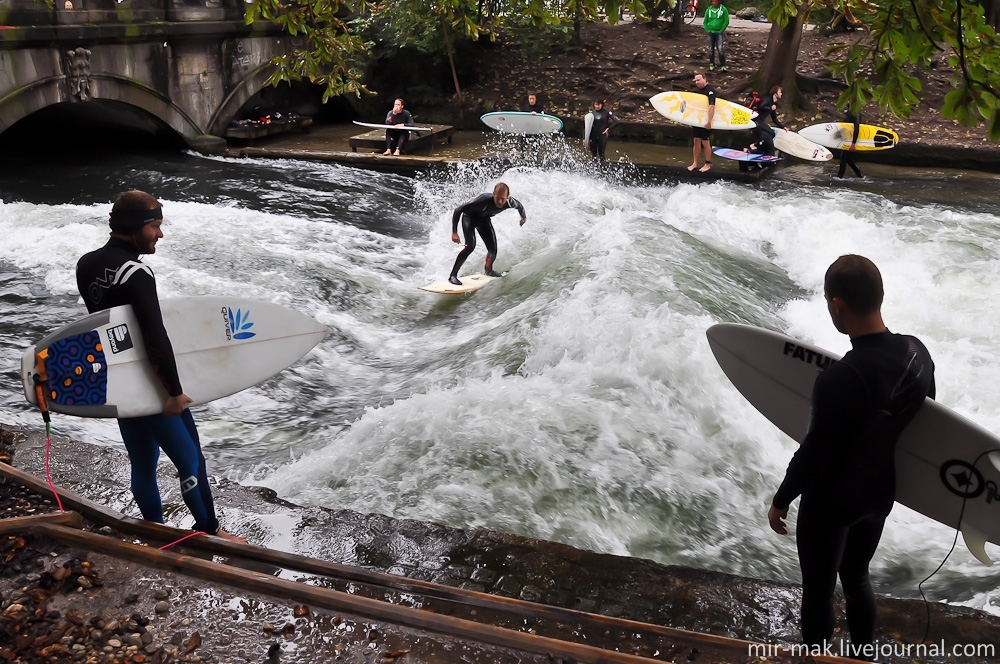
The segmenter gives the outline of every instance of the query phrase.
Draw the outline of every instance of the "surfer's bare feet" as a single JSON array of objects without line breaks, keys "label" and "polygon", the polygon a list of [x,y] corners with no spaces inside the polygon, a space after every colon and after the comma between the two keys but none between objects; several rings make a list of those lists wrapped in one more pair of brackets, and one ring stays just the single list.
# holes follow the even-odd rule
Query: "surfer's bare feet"
[{"label": "surfer's bare feet", "polygon": [[697,163],[693,163],[693,164],[687,167],[687,170],[693,172],[697,167]]},{"label": "surfer's bare feet", "polygon": [[390,155],[392,154],[390,150],[387,149],[386,151],[381,154],[385,155]]},{"label": "surfer's bare feet", "polygon": [[710,162],[706,162],[698,171],[703,173],[711,170],[711,164]]},{"label": "surfer's bare feet", "polygon": [[239,537],[231,534],[221,529],[216,533],[216,536],[229,541],[246,544],[248,542],[247,538]]},{"label": "surfer's bare feet", "polygon": [[400,156],[400,154],[401,154],[399,150],[397,150],[392,154],[395,156]]}]

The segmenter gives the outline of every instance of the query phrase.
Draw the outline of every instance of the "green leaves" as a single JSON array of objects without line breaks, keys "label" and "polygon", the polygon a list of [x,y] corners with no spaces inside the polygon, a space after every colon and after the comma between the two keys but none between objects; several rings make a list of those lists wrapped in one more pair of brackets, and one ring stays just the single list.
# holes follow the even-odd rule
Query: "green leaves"
[{"label": "green leaves", "polygon": [[272,85],[295,80],[306,80],[324,86],[323,103],[332,97],[348,93],[359,95],[368,91],[361,82],[362,76],[360,57],[366,55],[370,48],[348,25],[347,20],[355,7],[363,10],[370,5],[364,0],[355,5],[337,0],[254,0],[247,8],[245,20],[248,25],[260,20],[268,20],[282,28],[290,35],[299,38],[296,42],[299,46],[291,52],[274,58],[270,64],[276,69],[267,82]]},{"label": "green leaves", "polygon": [[[968,0],[929,0],[870,3],[863,0],[843,0],[844,12],[853,14],[869,37],[839,51],[840,59],[829,67],[833,74],[842,78],[847,86],[838,99],[838,107],[859,111],[869,98],[898,117],[907,118],[919,103],[922,86],[918,73],[932,67],[941,54],[947,54],[948,65],[957,70],[952,82],[956,89],[946,95],[941,116],[954,119],[966,126],[976,126],[986,120],[991,141],[1000,139],[1000,122],[997,118],[1000,104],[1000,48],[994,28],[986,22],[982,4]],[[810,0],[801,11],[823,4],[823,0]]]}]

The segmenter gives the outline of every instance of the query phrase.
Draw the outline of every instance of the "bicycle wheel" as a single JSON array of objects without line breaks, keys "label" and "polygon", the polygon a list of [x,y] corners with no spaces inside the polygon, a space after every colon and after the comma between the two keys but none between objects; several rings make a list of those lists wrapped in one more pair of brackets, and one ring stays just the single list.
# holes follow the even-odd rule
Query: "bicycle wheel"
[{"label": "bicycle wheel", "polygon": [[686,23],[691,24],[697,16],[697,5],[692,3],[687,5],[684,10],[683,17]]}]

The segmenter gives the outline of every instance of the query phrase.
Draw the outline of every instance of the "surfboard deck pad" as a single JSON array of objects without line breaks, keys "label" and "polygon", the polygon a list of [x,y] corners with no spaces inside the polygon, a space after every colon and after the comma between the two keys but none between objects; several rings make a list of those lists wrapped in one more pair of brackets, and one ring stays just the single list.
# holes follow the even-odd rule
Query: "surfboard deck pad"
[{"label": "surfboard deck pad", "polygon": [[[425,285],[418,288],[421,290],[441,294],[460,294],[471,293],[486,285],[497,278],[481,274],[472,274],[459,277],[462,284],[458,285],[453,284],[446,280]],[[506,276],[507,272],[503,272],[502,275]]]}]

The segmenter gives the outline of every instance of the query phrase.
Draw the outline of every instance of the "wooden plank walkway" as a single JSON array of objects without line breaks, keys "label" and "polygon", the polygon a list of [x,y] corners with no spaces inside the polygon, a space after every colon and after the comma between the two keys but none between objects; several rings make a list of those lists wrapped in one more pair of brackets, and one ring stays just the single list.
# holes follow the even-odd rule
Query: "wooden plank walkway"
[{"label": "wooden plank walkway", "polygon": [[[426,147],[432,152],[435,144],[440,145],[444,143],[451,144],[451,138],[455,131],[454,126],[437,124],[422,125],[432,127],[432,132],[412,132],[405,145],[405,151],[410,152]],[[385,149],[386,143],[385,137],[386,129],[373,129],[367,132],[353,136],[349,140],[349,144],[353,152],[357,152],[357,148],[375,149],[381,152]]]}]

